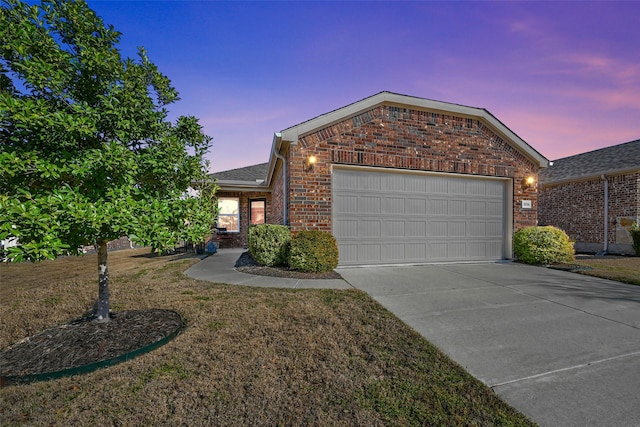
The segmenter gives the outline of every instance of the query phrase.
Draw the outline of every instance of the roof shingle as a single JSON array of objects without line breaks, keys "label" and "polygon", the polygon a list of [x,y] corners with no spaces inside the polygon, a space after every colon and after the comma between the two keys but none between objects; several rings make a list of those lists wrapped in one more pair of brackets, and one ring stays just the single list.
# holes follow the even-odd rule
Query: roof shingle
[{"label": "roof shingle", "polygon": [[255,183],[258,181],[265,180],[267,175],[268,163],[261,163],[263,164],[254,165],[230,170],[226,171],[216,172],[209,175],[210,178],[220,181],[242,181]]},{"label": "roof shingle", "polygon": [[541,169],[539,177],[541,183],[549,183],[561,181],[568,181],[622,171],[629,170],[636,168],[640,170],[640,139],[633,141],[580,154],[556,160],[547,168]]}]

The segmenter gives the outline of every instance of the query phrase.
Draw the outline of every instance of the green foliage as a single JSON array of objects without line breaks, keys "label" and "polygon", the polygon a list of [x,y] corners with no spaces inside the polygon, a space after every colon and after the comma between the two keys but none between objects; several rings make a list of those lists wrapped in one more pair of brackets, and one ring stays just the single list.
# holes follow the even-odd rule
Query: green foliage
[{"label": "green foliage", "polygon": [[513,235],[514,251],[514,255],[518,261],[529,264],[551,264],[571,262],[575,260],[573,244],[565,232],[555,227],[549,226],[540,226],[538,227],[526,227],[519,230]]},{"label": "green foliage", "polygon": [[291,242],[291,246],[289,258],[289,264],[292,269],[304,272],[327,272],[336,268],[338,264],[338,247],[335,238],[329,233],[318,230],[312,230],[308,231],[301,231],[293,235]]},{"label": "green foliage", "polygon": [[289,228],[283,225],[265,224],[251,226],[248,231],[248,240],[249,250],[255,261],[262,265],[269,266],[285,265],[287,263],[291,236]]},{"label": "green foliage", "polygon": [[178,100],[178,93],[140,47],[137,60],[121,57],[118,47],[120,33],[105,24],[82,0],[44,1],[39,5],[29,5],[17,0],[3,0],[0,14],[0,207],[3,217],[0,227],[0,238],[17,237],[21,245],[8,250],[8,257],[14,261],[46,259],[68,254],[78,254],[81,246],[135,234],[139,243],[161,250],[172,248],[178,240],[202,241],[215,219],[214,188],[204,189],[202,197],[188,196],[186,190],[195,181],[204,181],[207,165],[203,158],[210,145],[210,137],[203,134],[195,117],[180,117],[173,123],[168,121],[166,106]]},{"label": "green foliage", "polygon": [[7,258],[14,261],[51,259],[61,255],[78,254],[83,245],[97,244],[100,268],[97,316],[101,321],[109,318],[107,242],[125,235],[136,235],[137,242],[161,251],[173,248],[178,240],[202,241],[216,219],[216,206],[213,202],[215,186],[201,190],[200,197],[187,193],[193,182],[205,182],[207,165],[203,157],[210,145],[211,138],[204,135],[196,117],[180,117],[173,123],[167,120],[166,106],[178,100],[178,93],[150,60],[144,48],[139,48],[137,60],[122,58],[118,49],[120,34],[101,20],[83,0],[47,1],[32,6],[19,0],[2,0],[0,11],[0,210],[3,216],[0,226],[0,240],[15,236],[21,244],[7,250]]},{"label": "green foliage", "polygon": [[640,256],[640,223],[636,222],[635,221],[632,225],[632,226],[630,231],[633,243],[632,244],[634,250],[636,255]]}]

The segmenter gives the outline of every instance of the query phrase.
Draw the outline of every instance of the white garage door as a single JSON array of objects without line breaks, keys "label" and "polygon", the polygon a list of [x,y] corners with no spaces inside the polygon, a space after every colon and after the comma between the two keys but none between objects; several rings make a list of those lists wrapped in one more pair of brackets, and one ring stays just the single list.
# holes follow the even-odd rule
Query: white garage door
[{"label": "white garage door", "polygon": [[341,266],[356,265],[391,264],[450,261],[495,260],[505,258],[505,181],[448,174],[423,174],[345,169],[334,169],[332,179],[333,203],[333,234],[338,242]]}]

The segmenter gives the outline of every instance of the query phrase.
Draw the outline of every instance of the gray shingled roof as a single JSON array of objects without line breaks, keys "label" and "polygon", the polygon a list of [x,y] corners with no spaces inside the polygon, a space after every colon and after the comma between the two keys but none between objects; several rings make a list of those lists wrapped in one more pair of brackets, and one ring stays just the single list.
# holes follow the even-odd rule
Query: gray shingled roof
[{"label": "gray shingled roof", "polygon": [[568,181],[627,170],[640,169],[640,139],[629,142],[580,154],[552,161],[553,165],[541,170],[539,177],[541,183],[548,183],[562,181]]},{"label": "gray shingled roof", "polygon": [[265,180],[266,178],[268,167],[268,163],[261,163],[263,164],[254,165],[225,171],[217,172],[210,174],[210,178],[214,178],[220,181],[243,181],[255,183],[258,180]]}]

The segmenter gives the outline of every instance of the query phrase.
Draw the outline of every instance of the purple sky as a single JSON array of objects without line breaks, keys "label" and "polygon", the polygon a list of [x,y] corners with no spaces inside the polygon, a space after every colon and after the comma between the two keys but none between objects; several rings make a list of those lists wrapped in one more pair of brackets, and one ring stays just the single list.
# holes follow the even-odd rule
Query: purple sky
[{"label": "purple sky", "polygon": [[212,172],[267,162],[273,133],[385,90],[409,95],[488,109],[491,113],[542,154],[552,160],[640,138],[640,2],[286,2],[140,1],[118,2],[89,0],[89,5],[107,22],[123,33],[121,47],[125,56],[134,56],[136,46],[145,46],[153,62],[171,79],[182,99],[171,107],[172,115],[188,114],[199,117],[206,132],[214,141],[210,156]]}]

